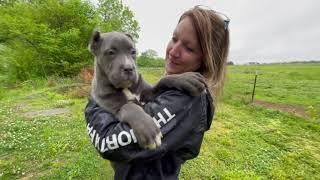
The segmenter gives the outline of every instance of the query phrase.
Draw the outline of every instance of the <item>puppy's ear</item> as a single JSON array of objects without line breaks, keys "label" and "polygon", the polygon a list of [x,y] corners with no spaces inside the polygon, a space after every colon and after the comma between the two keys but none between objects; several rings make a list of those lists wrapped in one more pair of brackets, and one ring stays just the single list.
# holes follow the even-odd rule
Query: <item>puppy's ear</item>
[{"label": "puppy's ear", "polygon": [[128,37],[133,41],[134,41],[134,40],[131,34],[129,33],[123,33]]},{"label": "puppy's ear", "polygon": [[99,48],[101,43],[101,36],[99,31],[94,31],[91,38],[88,48],[91,53],[96,56],[98,53]]}]

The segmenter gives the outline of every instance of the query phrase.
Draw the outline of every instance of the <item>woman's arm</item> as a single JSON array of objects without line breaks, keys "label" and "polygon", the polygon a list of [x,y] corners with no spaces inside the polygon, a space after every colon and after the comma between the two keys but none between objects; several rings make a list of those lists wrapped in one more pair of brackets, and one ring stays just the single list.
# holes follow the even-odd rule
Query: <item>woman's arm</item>
[{"label": "woman's arm", "polygon": [[[142,159],[146,160],[161,157],[161,155],[169,151],[175,151],[179,149],[184,145],[195,128],[203,133],[211,124],[207,120],[208,118],[211,122],[212,117],[207,117],[209,104],[206,93],[196,97],[186,95],[180,91],[170,90],[161,94],[153,101],[146,104],[143,108],[153,119],[156,124],[160,126],[163,137],[161,146],[155,150],[148,150],[142,149],[138,146],[137,141],[133,132],[128,125],[118,121],[113,115],[105,111],[101,108],[90,98],[85,113],[87,124],[87,130],[92,142],[102,157],[114,161],[130,161]],[[200,137],[199,141],[194,141],[197,143],[202,140],[202,136]],[[198,145],[195,144],[195,148],[199,148]]]}]

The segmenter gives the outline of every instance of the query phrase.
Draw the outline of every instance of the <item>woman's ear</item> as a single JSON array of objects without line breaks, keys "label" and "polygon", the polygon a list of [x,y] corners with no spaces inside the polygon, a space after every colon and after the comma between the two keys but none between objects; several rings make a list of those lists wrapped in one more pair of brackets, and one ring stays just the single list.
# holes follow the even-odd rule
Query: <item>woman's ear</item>
[{"label": "woman's ear", "polygon": [[92,35],[91,38],[88,48],[91,53],[96,56],[98,53],[99,48],[101,43],[100,44],[101,38],[100,32],[95,30]]}]

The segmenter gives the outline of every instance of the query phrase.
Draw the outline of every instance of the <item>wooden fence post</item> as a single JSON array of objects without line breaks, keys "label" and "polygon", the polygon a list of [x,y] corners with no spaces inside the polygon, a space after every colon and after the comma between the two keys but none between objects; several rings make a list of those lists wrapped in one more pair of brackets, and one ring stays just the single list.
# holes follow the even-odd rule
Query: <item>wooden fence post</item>
[{"label": "wooden fence post", "polygon": [[255,92],[256,82],[258,74],[256,70],[254,85],[252,95],[251,103],[253,103]]}]

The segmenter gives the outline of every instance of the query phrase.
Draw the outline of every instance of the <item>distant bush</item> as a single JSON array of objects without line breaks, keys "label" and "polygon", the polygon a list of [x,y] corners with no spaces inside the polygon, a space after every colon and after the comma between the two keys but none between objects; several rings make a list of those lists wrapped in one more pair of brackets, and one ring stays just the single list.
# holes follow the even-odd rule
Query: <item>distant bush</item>
[{"label": "distant bush", "polygon": [[229,61],[228,60],[227,65],[233,65],[235,64],[231,61]]},{"label": "distant bush", "polygon": [[138,68],[139,67],[164,67],[165,61],[164,59],[160,58],[150,58],[142,56],[139,56],[137,59]]}]

